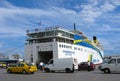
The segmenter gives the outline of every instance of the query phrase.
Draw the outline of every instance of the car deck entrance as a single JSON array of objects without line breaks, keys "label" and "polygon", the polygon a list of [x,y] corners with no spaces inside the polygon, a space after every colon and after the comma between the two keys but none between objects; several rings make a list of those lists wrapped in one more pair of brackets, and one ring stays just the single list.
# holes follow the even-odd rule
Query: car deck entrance
[{"label": "car deck entrance", "polygon": [[46,64],[47,64],[50,59],[53,59],[53,51],[40,51],[42,52],[38,52],[38,57],[39,63],[41,61],[42,62]]}]

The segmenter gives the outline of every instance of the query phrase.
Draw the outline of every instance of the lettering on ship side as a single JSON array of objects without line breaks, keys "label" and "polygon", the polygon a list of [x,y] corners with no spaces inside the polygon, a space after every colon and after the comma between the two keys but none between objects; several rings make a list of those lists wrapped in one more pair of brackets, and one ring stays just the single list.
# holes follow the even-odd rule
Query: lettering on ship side
[{"label": "lettering on ship side", "polygon": [[66,50],[63,50],[63,53],[65,53],[65,55],[70,55],[75,54],[75,52]]}]

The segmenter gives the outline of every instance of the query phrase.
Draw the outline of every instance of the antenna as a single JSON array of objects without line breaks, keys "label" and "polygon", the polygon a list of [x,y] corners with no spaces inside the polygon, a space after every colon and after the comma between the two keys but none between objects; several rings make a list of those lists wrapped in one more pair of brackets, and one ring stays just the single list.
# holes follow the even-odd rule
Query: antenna
[{"label": "antenna", "polygon": [[76,30],[76,26],[74,22],[74,32]]},{"label": "antenna", "polygon": [[42,31],[41,23],[41,19],[40,22],[38,24],[40,27],[40,31]]}]

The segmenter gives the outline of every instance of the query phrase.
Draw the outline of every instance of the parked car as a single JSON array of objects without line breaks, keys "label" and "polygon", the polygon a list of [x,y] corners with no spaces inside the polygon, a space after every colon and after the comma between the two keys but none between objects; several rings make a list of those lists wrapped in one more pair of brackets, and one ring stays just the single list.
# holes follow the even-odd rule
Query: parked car
[{"label": "parked car", "polygon": [[5,62],[0,62],[0,68],[6,68],[6,64],[7,65]]},{"label": "parked car", "polygon": [[[88,63],[86,62],[82,62],[78,64],[78,71],[83,70],[87,70],[88,66]],[[95,64],[92,62],[90,62],[90,71],[93,71],[95,68]]]},{"label": "parked car", "polygon": [[109,58],[107,62],[102,63],[99,67],[99,69],[105,73],[120,73],[120,56],[114,56],[110,58],[110,60]]},{"label": "parked car", "polygon": [[13,64],[8,67],[7,70],[8,73],[23,73],[24,74],[29,73],[33,73],[37,71],[37,67],[35,65],[24,63],[26,62],[22,62],[14,64]]}]

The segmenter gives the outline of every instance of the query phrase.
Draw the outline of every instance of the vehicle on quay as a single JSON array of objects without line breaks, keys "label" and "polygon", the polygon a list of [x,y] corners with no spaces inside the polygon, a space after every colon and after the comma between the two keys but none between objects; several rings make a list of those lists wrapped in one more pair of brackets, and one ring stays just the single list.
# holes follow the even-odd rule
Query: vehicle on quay
[{"label": "vehicle on quay", "polygon": [[25,74],[28,73],[32,73],[32,74],[37,71],[37,67],[35,65],[24,63],[26,62],[19,62],[21,63],[12,64],[7,68],[7,72],[10,73],[21,73]]},{"label": "vehicle on quay", "polygon": [[[86,62],[82,62],[78,64],[78,71],[84,70],[88,70],[88,63]],[[95,68],[95,64],[92,62],[90,62],[90,71],[93,71]]]},{"label": "vehicle on quay", "polygon": [[0,62],[0,68],[6,68],[7,65],[6,62]]},{"label": "vehicle on quay", "polygon": [[108,61],[107,61],[103,63],[99,66],[99,69],[105,73],[110,73],[115,72],[119,73],[118,72],[120,73],[120,56],[114,56],[110,58],[109,57]]},{"label": "vehicle on quay", "polygon": [[62,71],[65,71],[67,73],[74,72],[75,69],[77,65],[77,60],[72,58],[63,58],[59,59],[52,59],[48,62],[47,66],[46,64],[44,70],[47,72]]}]

